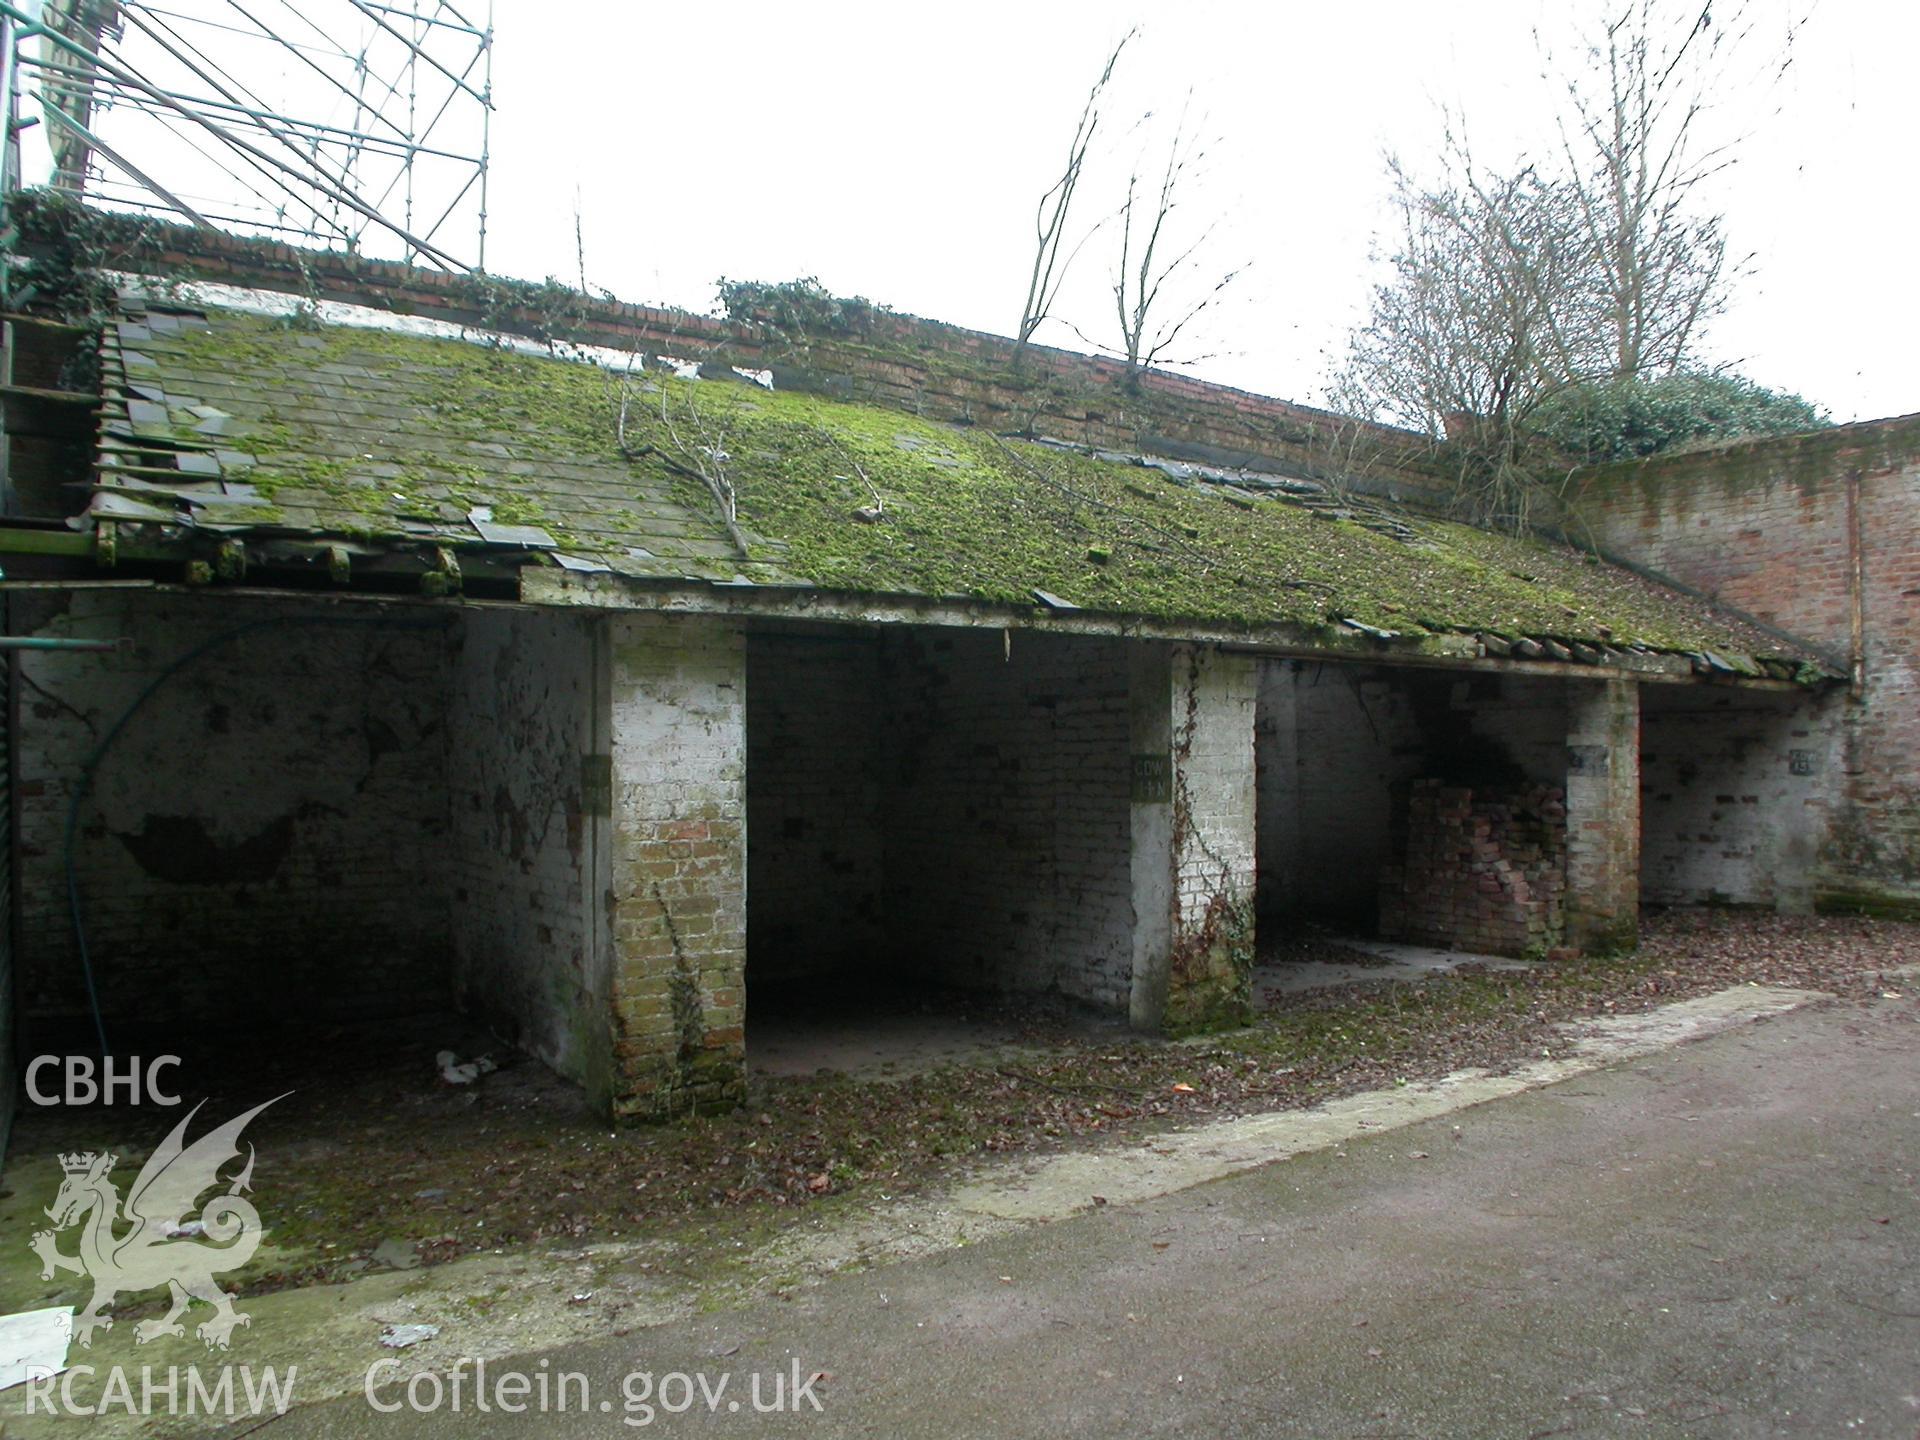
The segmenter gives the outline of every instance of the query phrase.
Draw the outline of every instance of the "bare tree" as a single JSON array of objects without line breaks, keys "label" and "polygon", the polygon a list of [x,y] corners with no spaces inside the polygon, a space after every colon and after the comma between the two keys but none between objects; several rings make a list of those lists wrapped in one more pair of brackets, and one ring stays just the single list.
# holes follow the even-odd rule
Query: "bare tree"
[{"label": "bare tree", "polygon": [[1205,152],[1183,113],[1171,137],[1157,192],[1142,191],[1138,166],[1129,177],[1124,201],[1118,212],[1121,235],[1112,286],[1129,389],[1137,387],[1141,370],[1164,361],[1187,326],[1205,311],[1236,278],[1239,270],[1228,270],[1191,304],[1170,317],[1165,299],[1168,283],[1189,269],[1215,229],[1211,223],[1183,247],[1168,253],[1168,224],[1179,207],[1182,183],[1193,179],[1205,160]]},{"label": "bare tree", "polygon": [[[1732,160],[1738,138],[1709,139],[1706,119],[1714,97],[1734,83],[1729,60],[1753,32],[1738,12],[1722,27],[1705,0],[1616,0],[1604,25],[1584,41],[1580,64],[1564,68],[1541,42],[1548,69],[1563,72],[1566,100],[1555,148],[1502,172],[1476,163],[1462,116],[1446,117],[1437,183],[1416,183],[1397,161],[1389,161],[1396,218],[1390,276],[1376,288],[1368,321],[1352,336],[1347,363],[1331,388],[1340,404],[1457,442],[1464,498],[1478,515],[1523,524],[1528,505],[1527,420],[1542,403],[1571,388],[1662,376],[1696,363],[1704,326],[1724,308],[1733,274],[1721,217],[1708,207],[1707,181]],[[1793,34],[1767,63],[1784,69]]]},{"label": "bare tree", "polygon": [[[1719,21],[1709,0],[1626,0],[1585,43],[1573,66],[1562,68],[1569,109],[1560,122],[1561,148],[1591,254],[1601,321],[1612,343],[1611,368],[1616,377],[1675,370],[1688,360],[1702,326],[1725,308],[1730,265],[1722,217],[1700,209],[1704,183],[1733,161],[1738,137],[1707,138],[1701,124],[1716,95],[1748,80],[1732,70],[1753,29],[1742,6],[1722,6]],[[1766,62],[1776,80],[1790,60],[1794,31],[1789,27],[1783,44]]]},{"label": "bare tree", "polygon": [[1528,170],[1509,178],[1450,176],[1437,185],[1422,186],[1395,160],[1389,159],[1396,232],[1388,279],[1376,286],[1368,321],[1353,335],[1346,364],[1334,387],[1337,398],[1373,417],[1438,436],[1467,416],[1502,433],[1519,425],[1536,405],[1583,365],[1580,335],[1563,333],[1562,320],[1587,282],[1578,203],[1568,188]]},{"label": "bare tree", "polygon": [[1137,27],[1125,33],[1109,55],[1104,68],[1090,90],[1072,136],[1065,165],[1058,179],[1040,196],[1035,215],[1036,251],[1017,335],[1016,355],[1022,352],[1040,325],[1049,317],[1069,267],[1094,230],[1090,230],[1062,259],[1061,251],[1067,232],[1069,215],[1101,117],[1101,101],[1125,48],[1138,34]]},{"label": "bare tree", "polygon": [[1440,185],[1422,186],[1396,161],[1390,160],[1396,231],[1389,278],[1376,286],[1368,321],[1352,335],[1347,359],[1329,391],[1336,408],[1450,439],[1461,462],[1457,490],[1463,509],[1479,519],[1517,525],[1526,519],[1525,426],[1534,409],[1591,365],[1579,327],[1562,328],[1588,281],[1578,202],[1569,187],[1528,170],[1504,179],[1451,172]]}]

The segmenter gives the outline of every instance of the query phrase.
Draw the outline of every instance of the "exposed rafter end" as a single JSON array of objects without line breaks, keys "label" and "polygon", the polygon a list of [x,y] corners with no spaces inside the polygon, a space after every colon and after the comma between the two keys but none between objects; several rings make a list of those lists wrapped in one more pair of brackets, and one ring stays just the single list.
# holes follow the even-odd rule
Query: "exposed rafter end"
[{"label": "exposed rafter end", "polygon": [[422,574],[420,584],[422,593],[431,596],[441,596],[458,594],[462,587],[462,574],[459,562],[451,548],[437,545],[434,549],[434,566]]}]

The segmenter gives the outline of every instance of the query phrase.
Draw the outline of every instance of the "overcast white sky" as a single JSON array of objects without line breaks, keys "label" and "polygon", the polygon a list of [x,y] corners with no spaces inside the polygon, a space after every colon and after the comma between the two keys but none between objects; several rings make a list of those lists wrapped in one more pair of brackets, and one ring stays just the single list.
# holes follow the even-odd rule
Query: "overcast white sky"
[{"label": "overcast white sky", "polygon": [[[792,4],[497,0],[489,269],[509,275],[575,277],[575,196],[583,218],[588,279],[626,298],[710,309],[717,276],[778,281],[804,275],[909,312],[1005,334],[1016,325],[1032,255],[1033,205],[1057,172],[1087,88],[1117,37],[1136,22],[1142,33],[1123,58],[1074,224],[1084,228],[1116,204],[1151,109],[1163,124],[1188,96],[1217,144],[1183,218],[1219,222],[1203,261],[1217,274],[1246,265],[1189,351],[1209,353],[1194,373],[1286,398],[1313,401],[1369,295],[1372,237],[1384,218],[1383,153],[1392,148],[1416,165],[1436,152],[1442,104],[1464,109],[1483,159],[1552,146],[1556,90],[1541,74],[1535,27],[1572,56],[1571,31],[1607,10],[1600,0],[1286,0],[1139,5],[1057,0]],[[1748,137],[1716,193],[1736,251],[1752,253],[1752,273],[1710,339],[1711,353],[1765,384],[1800,391],[1842,420],[1920,411],[1920,286],[1913,277],[1920,213],[1915,146],[1920,137],[1920,5],[1910,0],[1749,0],[1759,62],[1794,14],[1806,15],[1783,83],[1724,94],[1712,130]],[[1111,230],[1086,246],[1057,313],[1093,342],[1112,343]],[[1040,338],[1086,348],[1063,322]],[[174,9],[222,11],[218,0],[171,0]]]},{"label": "overcast white sky", "polygon": [[[589,280],[629,297],[708,307],[716,276],[777,280],[805,274],[903,310],[1005,334],[1017,321],[1030,259],[1033,202],[1054,176],[1087,87],[1116,37],[1137,20],[1143,31],[1117,75],[1105,166],[1087,178],[1081,223],[1113,205],[1136,143],[1127,126],[1142,110],[1176,111],[1188,89],[1218,135],[1209,192],[1193,204],[1222,218],[1211,248],[1216,271],[1254,262],[1224,297],[1200,348],[1216,352],[1195,373],[1283,397],[1312,400],[1368,293],[1370,239],[1381,218],[1383,150],[1418,159],[1434,152],[1440,103],[1463,105],[1485,156],[1551,142],[1554,92],[1541,76],[1532,31],[1561,35],[1603,6],[1518,0],[1134,4],[983,0],[957,6],[898,3],[553,4],[498,0],[491,268],[534,277],[572,271],[575,187],[584,217]],[[1821,0],[1801,31],[1780,89],[1727,96],[1722,125],[1750,136],[1721,194],[1736,249],[1753,252],[1755,272],[1714,335],[1713,351],[1764,383],[1799,390],[1845,420],[1920,410],[1920,188],[1913,184],[1920,127],[1920,6],[1905,0]],[[1096,341],[1110,342],[1107,235],[1084,250],[1063,314]],[[1756,0],[1763,44],[1785,28],[1783,0]],[[1073,332],[1053,326],[1045,338],[1072,346]]]}]

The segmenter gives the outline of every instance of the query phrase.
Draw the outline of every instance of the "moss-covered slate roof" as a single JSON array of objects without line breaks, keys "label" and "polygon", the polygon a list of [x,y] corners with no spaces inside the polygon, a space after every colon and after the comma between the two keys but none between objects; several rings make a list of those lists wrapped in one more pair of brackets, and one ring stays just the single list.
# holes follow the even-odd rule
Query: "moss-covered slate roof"
[{"label": "moss-covered slate roof", "polygon": [[[1399,634],[1475,632],[1657,650],[1801,656],[1687,597],[1567,549],[1419,517],[1341,505],[1316,487],[1253,477],[1227,485],[1175,465],[1142,464],[920,420],[904,413],[725,381],[676,379],[654,369],[626,386],[625,455],[617,442],[622,382],[600,367],[471,343],[355,327],[305,325],[234,311],[168,313],[156,305],[109,330],[102,357],[108,395],[95,513],[242,532],[528,550],[531,563],[564,563],[643,577],[797,583],[861,594],[944,597],[1034,605],[1037,592],[1082,609],[1218,625],[1362,625]],[[698,472],[720,469],[733,484],[749,552],[742,558]]]}]

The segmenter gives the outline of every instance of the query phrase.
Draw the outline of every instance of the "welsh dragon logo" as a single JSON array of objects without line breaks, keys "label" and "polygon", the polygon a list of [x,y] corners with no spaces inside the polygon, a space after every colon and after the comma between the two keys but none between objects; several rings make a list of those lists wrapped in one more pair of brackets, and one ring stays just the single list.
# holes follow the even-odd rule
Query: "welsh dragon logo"
[{"label": "welsh dragon logo", "polygon": [[[185,1334],[180,1318],[195,1299],[213,1307],[215,1313],[195,1330],[209,1348],[227,1349],[233,1328],[251,1323],[213,1277],[243,1266],[256,1251],[263,1228],[255,1206],[240,1193],[251,1188],[254,1154],[248,1144],[246,1166],[228,1183],[218,1172],[240,1154],[239,1137],[246,1124],[275,1101],[270,1099],[188,1144],[185,1133],[201,1105],[187,1114],[142,1166],[122,1204],[111,1174],[119,1158],[112,1153],[79,1152],[60,1156],[65,1176],[53,1204],[45,1211],[53,1227],[35,1232],[29,1247],[42,1258],[44,1280],[63,1269],[92,1277],[95,1288],[89,1304],[73,1320],[73,1338],[90,1348],[94,1329],[110,1329],[114,1322],[108,1311],[119,1296],[167,1287],[172,1306],[163,1318],[142,1320],[135,1327],[136,1343]],[[57,1233],[81,1225],[77,1256],[58,1251]],[[181,1223],[206,1193],[226,1183],[225,1192],[207,1198],[196,1220]]]}]

